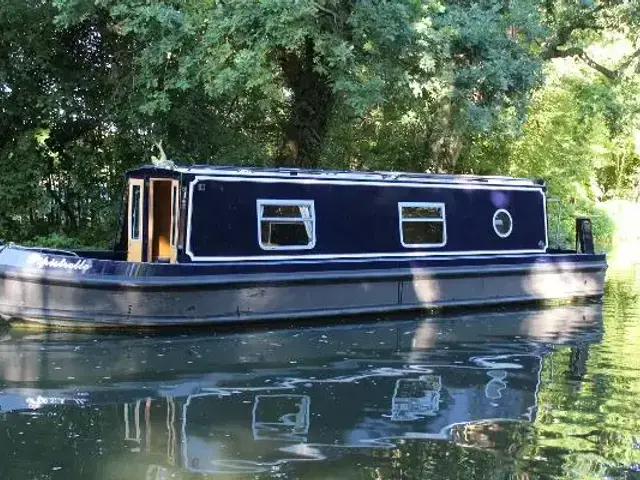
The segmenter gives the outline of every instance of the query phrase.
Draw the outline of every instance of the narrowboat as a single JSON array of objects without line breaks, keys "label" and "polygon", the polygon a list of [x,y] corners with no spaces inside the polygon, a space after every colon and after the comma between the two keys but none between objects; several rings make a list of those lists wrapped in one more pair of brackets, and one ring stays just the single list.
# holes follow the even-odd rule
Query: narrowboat
[{"label": "narrowboat", "polygon": [[65,251],[8,244],[0,250],[0,314],[3,318],[59,326],[86,327],[147,327],[257,321],[451,307],[496,305],[520,302],[575,299],[602,295],[607,257],[594,252],[590,220],[578,218],[575,251],[549,248],[546,189],[542,180],[491,176],[455,176],[451,175],[199,166],[182,167],[150,165],[128,172],[120,237],[112,251]]}]

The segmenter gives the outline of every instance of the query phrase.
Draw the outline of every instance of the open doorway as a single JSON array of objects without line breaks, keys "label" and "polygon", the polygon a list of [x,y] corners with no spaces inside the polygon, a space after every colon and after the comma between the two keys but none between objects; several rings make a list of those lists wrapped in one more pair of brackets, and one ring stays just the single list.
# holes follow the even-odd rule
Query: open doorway
[{"label": "open doorway", "polygon": [[175,217],[176,211],[177,182],[170,180],[154,180],[151,180],[150,200],[151,214],[149,221],[149,232],[148,257],[151,262],[166,262],[174,263],[176,259],[175,236],[174,232],[177,221]]}]

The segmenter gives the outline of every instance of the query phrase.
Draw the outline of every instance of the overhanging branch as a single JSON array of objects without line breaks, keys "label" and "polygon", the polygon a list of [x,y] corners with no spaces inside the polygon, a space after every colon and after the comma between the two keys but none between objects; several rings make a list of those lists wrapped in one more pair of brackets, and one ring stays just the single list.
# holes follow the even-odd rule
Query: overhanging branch
[{"label": "overhanging branch", "polygon": [[547,59],[556,58],[561,58],[576,57],[582,60],[591,68],[595,70],[610,80],[617,80],[631,64],[640,57],[640,48],[621,62],[617,68],[613,69],[604,66],[593,59],[582,49],[577,47],[554,51]]},{"label": "overhanging branch", "polygon": [[624,61],[621,64],[617,69],[617,71],[621,73],[622,72],[628,68],[633,62],[635,60],[640,57],[640,48],[639,48]]},{"label": "overhanging branch", "polygon": [[541,57],[545,60],[549,60],[553,58],[572,56],[578,53],[565,53],[574,49],[561,49],[571,42],[571,39],[574,31],[579,30],[601,30],[601,27],[596,20],[596,14],[605,7],[602,3],[594,8],[590,8],[582,12],[582,15],[576,17],[569,23],[559,26],[554,35],[544,46],[544,50]]},{"label": "overhanging branch", "polygon": [[620,69],[612,70],[598,63],[589,57],[586,52],[582,52],[579,56],[587,65],[600,73],[610,80],[615,80],[619,77],[620,73]]}]

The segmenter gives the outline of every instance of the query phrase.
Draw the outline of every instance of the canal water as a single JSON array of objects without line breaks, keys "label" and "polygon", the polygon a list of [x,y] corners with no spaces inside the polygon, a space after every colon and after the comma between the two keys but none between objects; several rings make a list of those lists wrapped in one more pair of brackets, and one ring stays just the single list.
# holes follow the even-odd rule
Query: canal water
[{"label": "canal water", "polygon": [[0,334],[0,479],[140,479],[151,480],[216,478],[391,479],[432,479],[640,478],[640,278],[632,272],[610,277],[603,302],[567,306],[453,313],[438,317],[397,316],[378,319],[334,320],[298,326],[155,334],[81,334],[3,330]]}]

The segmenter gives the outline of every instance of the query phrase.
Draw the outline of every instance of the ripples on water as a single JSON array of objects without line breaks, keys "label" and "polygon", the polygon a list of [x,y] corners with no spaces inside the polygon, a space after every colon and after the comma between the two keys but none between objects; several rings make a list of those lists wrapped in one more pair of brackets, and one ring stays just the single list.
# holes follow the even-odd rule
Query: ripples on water
[{"label": "ripples on water", "polygon": [[549,308],[454,314],[445,317],[341,322],[283,328],[154,335],[100,335],[4,331],[0,340],[0,479],[142,479],[149,480],[210,478],[436,478],[441,479],[640,478],[640,392],[640,290],[633,276],[610,279],[604,303]]}]

